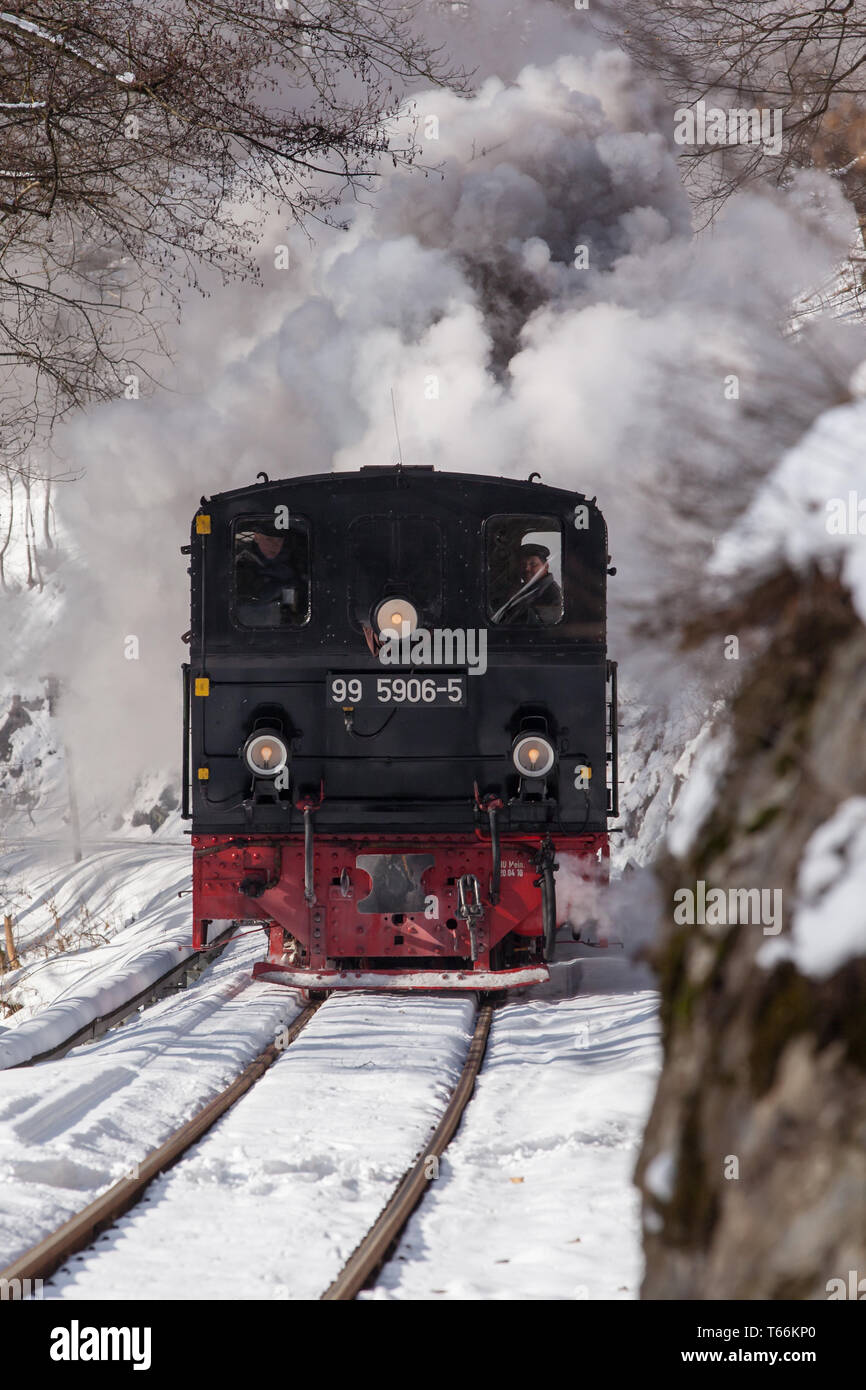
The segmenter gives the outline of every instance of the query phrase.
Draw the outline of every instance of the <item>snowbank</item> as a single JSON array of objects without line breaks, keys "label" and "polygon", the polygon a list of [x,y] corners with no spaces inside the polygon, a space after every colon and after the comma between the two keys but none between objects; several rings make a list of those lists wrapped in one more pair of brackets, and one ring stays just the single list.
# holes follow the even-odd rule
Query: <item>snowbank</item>
[{"label": "snowbank", "polygon": [[797,445],[786,454],[735,527],[722,538],[709,567],[710,573],[722,579],[753,570],[758,575],[769,572],[784,562],[799,570],[811,563],[839,564],[859,616],[866,623],[866,468],[862,444],[866,433],[866,400],[825,411]]},{"label": "snowbank", "polygon": [[802,973],[821,979],[833,973],[850,959],[866,954],[866,797],[850,797],[840,805],[833,816],[814,832],[806,847],[798,877],[798,893],[790,938],[765,943],[758,958],[760,964],[769,968],[784,959],[791,959]]}]

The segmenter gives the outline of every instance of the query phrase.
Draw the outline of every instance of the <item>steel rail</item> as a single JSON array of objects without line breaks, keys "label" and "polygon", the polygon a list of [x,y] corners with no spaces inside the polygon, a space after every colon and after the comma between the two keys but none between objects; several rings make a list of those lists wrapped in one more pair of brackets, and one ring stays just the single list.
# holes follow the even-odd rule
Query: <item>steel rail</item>
[{"label": "steel rail", "polygon": [[441,1157],[457,1128],[474,1089],[478,1073],[483,1061],[492,1020],[493,1006],[487,1005],[480,1009],[469,1051],[459,1079],[443,1116],[420,1156],[407,1172],[387,1205],[346,1263],[339,1275],[321,1296],[321,1301],[351,1301],[377,1275],[423,1196],[429,1183],[428,1162],[431,1157]]},{"label": "steel rail", "polygon": [[[284,1049],[271,1044],[258,1055],[233,1082],[136,1166],[136,1175],[122,1179],[51,1234],[0,1271],[0,1287],[4,1281],[46,1279],[73,1255],[92,1244],[98,1235],[137,1202],[152,1180],[172,1165],[256,1082],[281,1054]],[[294,1041],[321,1005],[314,1003],[307,1006],[288,1028],[284,1047]]]},{"label": "steel rail", "polygon": [[6,1068],[0,1067],[0,1071],[32,1066],[47,1061],[60,1059],[73,1049],[86,1042],[97,1040],[140,1009],[141,1005],[152,1002],[152,996],[166,991],[178,980],[201,964],[202,959],[211,964],[230,942],[235,930],[234,924],[201,951],[186,957],[122,1004],[82,1026],[61,1043],[40,1052],[21,1062],[12,1064]]}]

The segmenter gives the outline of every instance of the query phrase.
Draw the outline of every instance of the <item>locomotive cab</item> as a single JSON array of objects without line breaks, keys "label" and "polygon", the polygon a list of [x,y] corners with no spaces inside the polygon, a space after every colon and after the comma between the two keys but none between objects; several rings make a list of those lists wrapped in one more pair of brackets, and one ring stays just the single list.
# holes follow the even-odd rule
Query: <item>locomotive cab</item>
[{"label": "locomotive cab", "polygon": [[190,660],[184,668],[184,815],[192,821],[194,942],[202,948],[214,920],[259,923],[267,930],[268,954],[255,973],[307,988],[497,989],[545,979],[557,928],[557,871],[566,867],[570,899],[583,883],[607,878],[608,817],[616,814],[616,667],[606,656],[607,530],[593,499],[544,485],[398,466],[271,481],[204,499],[192,525]]}]

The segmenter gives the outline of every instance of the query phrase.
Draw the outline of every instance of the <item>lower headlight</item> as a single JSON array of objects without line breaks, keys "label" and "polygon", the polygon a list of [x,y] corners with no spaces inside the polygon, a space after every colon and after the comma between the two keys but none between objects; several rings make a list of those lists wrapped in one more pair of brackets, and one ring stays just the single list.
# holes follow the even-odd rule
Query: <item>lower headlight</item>
[{"label": "lower headlight", "polygon": [[259,730],[249,737],[244,747],[243,756],[247,766],[254,775],[265,777],[275,776],[286,767],[289,754],[288,747],[281,736],[272,731],[263,731]]},{"label": "lower headlight", "polygon": [[534,734],[522,734],[516,739],[512,747],[512,760],[518,772],[527,777],[542,777],[548,774],[555,763],[555,751],[552,745],[547,739]]}]

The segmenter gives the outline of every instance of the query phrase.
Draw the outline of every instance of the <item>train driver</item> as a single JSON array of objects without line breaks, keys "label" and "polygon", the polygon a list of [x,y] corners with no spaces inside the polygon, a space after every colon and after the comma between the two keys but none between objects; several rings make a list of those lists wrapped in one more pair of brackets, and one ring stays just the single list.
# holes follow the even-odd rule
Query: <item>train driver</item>
[{"label": "train driver", "polygon": [[493,621],[500,624],[549,625],[558,622],[563,610],[561,589],[549,570],[550,549],[540,544],[530,543],[521,546],[519,552],[519,570],[521,586],[517,591],[493,616]]},{"label": "train driver", "polygon": [[269,521],[257,519],[237,535],[235,545],[235,576],[238,618],[247,626],[278,626],[282,623],[303,623],[307,617],[309,583],[305,565],[299,564],[298,541],[303,545],[305,538],[291,530],[278,530]]}]

